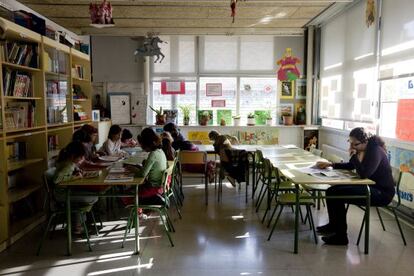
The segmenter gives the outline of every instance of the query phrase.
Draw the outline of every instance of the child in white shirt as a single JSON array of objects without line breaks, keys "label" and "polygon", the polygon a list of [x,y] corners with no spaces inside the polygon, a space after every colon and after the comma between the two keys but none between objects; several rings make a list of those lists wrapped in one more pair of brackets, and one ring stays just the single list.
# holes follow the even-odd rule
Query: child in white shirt
[{"label": "child in white shirt", "polygon": [[114,156],[118,156],[122,157],[128,154],[125,151],[121,150],[121,134],[122,130],[120,126],[118,125],[112,125],[110,129],[108,134],[108,138],[103,144],[100,150],[98,151],[104,153],[105,155]]}]

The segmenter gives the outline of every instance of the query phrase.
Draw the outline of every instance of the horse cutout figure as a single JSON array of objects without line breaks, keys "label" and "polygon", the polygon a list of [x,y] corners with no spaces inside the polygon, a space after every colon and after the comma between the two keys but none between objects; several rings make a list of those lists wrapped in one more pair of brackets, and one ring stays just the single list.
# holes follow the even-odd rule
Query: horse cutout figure
[{"label": "horse cutout figure", "polygon": [[141,56],[143,57],[148,56],[150,57],[155,56],[157,57],[154,61],[155,64],[158,60],[160,64],[165,57],[163,53],[162,54],[161,49],[158,44],[161,43],[166,43],[167,45],[167,42],[162,41],[158,36],[152,37],[153,36],[149,36],[144,39],[144,43],[142,47],[138,48],[134,53],[135,56]]}]

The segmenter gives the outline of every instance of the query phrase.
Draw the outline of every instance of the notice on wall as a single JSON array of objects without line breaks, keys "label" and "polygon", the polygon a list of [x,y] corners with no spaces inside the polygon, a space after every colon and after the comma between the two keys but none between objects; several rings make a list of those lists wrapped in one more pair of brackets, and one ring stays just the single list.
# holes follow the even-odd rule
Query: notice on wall
[{"label": "notice on wall", "polygon": [[398,101],[397,116],[396,133],[396,137],[403,140],[414,141],[414,99],[401,99]]},{"label": "notice on wall", "polygon": [[207,83],[206,86],[206,96],[222,96],[222,84],[220,83]]},{"label": "notice on wall", "polygon": [[193,141],[199,141],[203,144],[211,144],[211,142],[208,136],[208,133],[210,132],[204,131],[189,131],[188,134],[188,140]]},{"label": "notice on wall", "polygon": [[110,109],[112,124],[131,124],[130,93],[108,93],[109,103],[110,105]]},{"label": "notice on wall", "polygon": [[185,94],[185,81],[162,81],[161,84],[161,94],[164,95],[184,94]]},{"label": "notice on wall", "polygon": [[219,108],[222,107],[226,107],[226,101],[224,100],[212,100],[211,103],[211,107]]}]

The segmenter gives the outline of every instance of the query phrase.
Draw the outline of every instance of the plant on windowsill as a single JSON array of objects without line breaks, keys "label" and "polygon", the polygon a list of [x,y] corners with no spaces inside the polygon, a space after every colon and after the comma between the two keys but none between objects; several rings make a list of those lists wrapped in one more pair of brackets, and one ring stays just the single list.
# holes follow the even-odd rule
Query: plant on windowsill
[{"label": "plant on windowsill", "polygon": [[267,126],[271,126],[272,124],[272,119],[271,112],[272,111],[268,110],[266,112],[266,124]]},{"label": "plant on windowsill", "polygon": [[159,125],[164,125],[166,120],[166,116],[163,112],[163,110],[161,106],[159,109],[156,109],[151,106],[149,106],[152,111],[155,112],[156,116],[156,123],[154,124]]},{"label": "plant on windowsill", "polygon": [[251,112],[251,114],[250,112],[247,116],[247,125],[250,126],[254,126],[255,124],[255,114]]},{"label": "plant on windowsill", "polygon": [[189,125],[190,119],[190,114],[192,109],[192,105],[180,105],[179,107],[181,110],[183,114],[183,124],[185,125]]},{"label": "plant on windowsill", "polygon": [[239,115],[234,115],[236,116],[232,116],[233,120],[234,126],[240,126],[240,122],[241,116]]},{"label": "plant on windowsill", "polygon": [[200,115],[199,120],[199,124],[203,126],[206,126],[208,123],[212,118],[212,117],[209,111],[206,110]]},{"label": "plant on windowsill", "polygon": [[286,125],[292,125],[293,123],[293,117],[292,113],[288,112],[282,112],[283,124]]}]

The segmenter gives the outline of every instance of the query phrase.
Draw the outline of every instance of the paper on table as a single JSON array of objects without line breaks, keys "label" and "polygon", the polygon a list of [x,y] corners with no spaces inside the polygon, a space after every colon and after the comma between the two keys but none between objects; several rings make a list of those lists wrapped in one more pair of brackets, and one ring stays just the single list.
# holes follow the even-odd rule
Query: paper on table
[{"label": "paper on table", "polygon": [[298,149],[298,147],[294,145],[290,144],[288,145],[282,145],[283,148],[290,149]]}]

